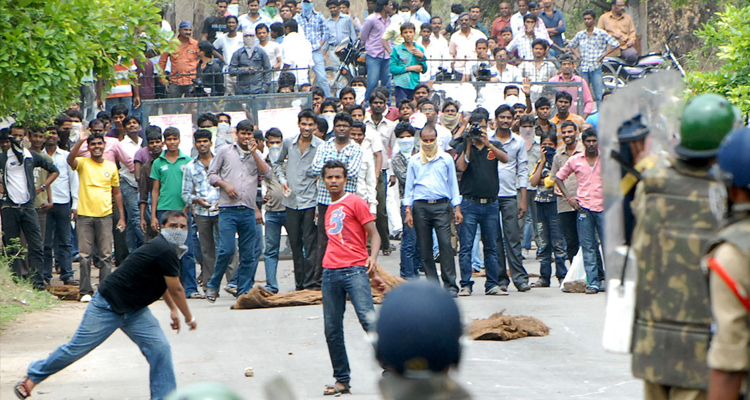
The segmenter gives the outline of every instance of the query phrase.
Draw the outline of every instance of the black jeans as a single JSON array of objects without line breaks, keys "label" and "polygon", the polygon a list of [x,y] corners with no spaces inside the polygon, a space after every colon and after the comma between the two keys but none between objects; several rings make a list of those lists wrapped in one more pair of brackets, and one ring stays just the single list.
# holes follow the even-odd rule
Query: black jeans
[{"label": "black jeans", "polygon": [[71,217],[71,206],[69,202],[64,204],[55,204],[47,213],[46,233],[44,243],[44,263],[43,274],[45,279],[51,279],[53,266],[53,248],[54,250],[54,260],[61,270],[60,279],[64,282],[73,278],[72,261],[72,242],[70,225]]},{"label": "black jeans", "polygon": [[571,262],[577,253],[580,245],[578,237],[577,222],[578,215],[577,211],[570,211],[566,212],[562,212],[558,213],[558,218],[559,216],[561,230],[566,244],[566,253],[568,262]]},{"label": "black jeans", "polygon": [[457,292],[454,249],[451,244],[451,227],[453,216],[453,208],[448,200],[440,203],[430,204],[425,201],[414,201],[412,208],[414,226],[426,277],[438,281],[438,276],[432,251],[433,245],[432,234],[433,228],[437,236],[440,254],[441,274],[443,285],[448,290]]},{"label": "black jeans", "polygon": [[381,250],[385,251],[390,248],[389,230],[387,210],[386,207],[386,195],[387,173],[384,169],[378,176],[378,178],[376,198],[378,202],[377,206],[376,221],[376,227],[381,239]]},{"label": "black jeans", "polygon": [[318,236],[315,223],[315,214],[316,208],[312,207],[298,210],[286,207],[286,214],[287,221],[286,226],[289,242],[291,248],[294,268],[295,282],[295,289],[298,290],[308,289],[316,285],[315,276],[316,256]]},{"label": "black jeans", "polygon": [[[23,264],[22,257],[14,259],[12,267],[12,271],[15,276],[27,278],[31,281],[35,288],[44,288],[44,281],[41,272],[43,268],[43,259],[42,238],[37,212],[31,204],[23,206],[3,207],[1,212],[3,229],[3,244],[7,246],[11,245],[11,239],[20,238],[22,230],[27,242],[27,252],[26,256],[30,269],[26,277],[23,273]],[[20,247],[20,239],[18,244]]]},{"label": "black jeans", "polygon": [[521,232],[518,220],[518,201],[515,195],[511,197],[499,197],[498,200],[503,235],[498,237],[498,262],[500,269],[499,282],[501,288],[507,288],[510,281],[507,272],[506,256],[507,261],[510,266],[511,277],[515,286],[519,288],[528,284],[529,276],[522,263],[521,246]]},{"label": "black jeans", "polygon": [[323,270],[322,265],[322,261],[324,257],[327,246],[328,240],[325,228],[325,216],[328,206],[323,204],[318,203],[317,208],[317,252],[315,256],[315,265],[313,279],[313,288],[317,289],[321,286],[322,280],[322,274]]}]

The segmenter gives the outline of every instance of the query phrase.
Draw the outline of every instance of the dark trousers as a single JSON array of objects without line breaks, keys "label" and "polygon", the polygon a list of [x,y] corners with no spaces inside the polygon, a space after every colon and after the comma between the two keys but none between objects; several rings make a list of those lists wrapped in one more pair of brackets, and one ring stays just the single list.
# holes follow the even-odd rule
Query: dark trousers
[{"label": "dark trousers", "polygon": [[377,187],[376,199],[378,201],[376,217],[376,227],[381,239],[381,250],[385,251],[390,248],[389,230],[386,203],[386,191],[387,173],[384,169],[379,176]]},{"label": "dark trousers", "polygon": [[301,290],[311,288],[316,285],[315,276],[316,257],[318,235],[315,224],[315,207],[311,207],[305,209],[295,210],[297,209],[286,208],[286,214],[287,222],[286,226],[293,259],[295,279],[295,290]]},{"label": "dark trousers", "polygon": [[[421,256],[414,228],[404,224],[401,240],[400,257],[400,276],[403,278],[419,278],[419,269],[422,268]],[[405,206],[401,205],[401,214],[402,220],[405,220]]]},{"label": "dark trousers", "polygon": [[501,288],[507,288],[510,281],[507,272],[506,256],[510,267],[511,277],[515,286],[518,288],[528,284],[529,276],[522,264],[521,245],[521,233],[518,220],[518,202],[516,196],[510,197],[498,197],[499,211],[501,215],[502,229],[503,233],[501,237],[498,237],[498,263],[500,268],[499,283]]},{"label": "dark trousers", "polygon": [[561,230],[566,244],[566,253],[568,262],[571,262],[577,253],[580,245],[579,243],[577,223],[578,215],[577,211],[570,211],[558,213],[558,218],[559,216]]},{"label": "dark trousers", "polygon": [[451,244],[451,227],[453,216],[453,211],[450,202],[446,201],[441,203],[431,204],[425,201],[414,201],[412,208],[413,218],[416,235],[421,255],[426,277],[438,281],[438,276],[432,250],[433,245],[432,234],[433,228],[436,232],[440,253],[441,275],[444,287],[451,291],[457,291],[454,249]]},{"label": "dark trousers", "polygon": [[[71,219],[70,212],[71,212],[70,203],[63,204],[54,204],[52,208],[47,212],[47,223],[44,242],[43,260],[43,275],[45,279],[51,279],[52,275],[53,264],[57,264],[61,271],[60,279],[64,282],[73,278],[72,261],[72,242],[70,224]],[[53,258],[53,248],[54,250],[54,261]]]},{"label": "dark trousers", "polygon": [[317,206],[318,215],[317,224],[317,247],[316,260],[313,279],[313,288],[319,288],[321,284],[323,268],[322,267],[322,261],[324,257],[327,246],[328,240],[325,228],[325,216],[328,206],[320,203]]},{"label": "dark trousers", "polygon": [[538,219],[537,226],[539,250],[542,256],[540,264],[540,280],[550,281],[551,275],[551,265],[553,258],[556,266],[556,272],[555,276],[561,281],[567,273],[567,268],[565,264],[565,256],[566,256],[563,237],[560,231],[560,224],[557,212],[557,204],[555,200],[551,202],[536,202],[536,207]]},{"label": "dark trousers", "polygon": [[[112,222],[113,253],[113,260],[114,266],[119,266],[129,254],[127,243],[127,230],[121,231],[116,227],[120,217],[119,211],[117,207],[112,207],[113,212],[111,216]],[[125,218],[125,219],[127,223],[127,218]]]},{"label": "dark trousers", "polygon": [[[27,241],[27,257],[30,270],[26,276],[23,272],[23,262],[22,258],[17,258],[13,261],[12,270],[13,274],[18,277],[28,278],[36,288],[44,288],[44,281],[41,273],[43,266],[43,261],[42,238],[39,224],[38,215],[32,205],[27,206],[13,207],[3,207],[1,213],[2,217],[3,241],[4,246],[8,246],[12,244],[11,239],[19,238],[22,231]],[[20,246],[20,242],[16,245]]]},{"label": "dark trousers", "polygon": [[409,89],[397,86],[396,87],[395,85],[394,92],[396,103],[394,104],[398,105],[400,104],[402,100],[406,99],[409,100],[413,100],[414,90],[415,89]]}]

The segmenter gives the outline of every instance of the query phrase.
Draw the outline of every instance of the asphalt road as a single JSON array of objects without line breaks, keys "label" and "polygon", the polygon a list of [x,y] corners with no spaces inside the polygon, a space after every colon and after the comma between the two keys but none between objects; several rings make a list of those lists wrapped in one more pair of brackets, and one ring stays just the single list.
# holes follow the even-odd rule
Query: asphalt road
[{"label": "asphalt road", "polygon": [[[551,328],[548,337],[525,338],[507,342],[466,341],[460,366],[454,375],[477,399],[634,399],[642,397],[642,384],[630,374],[630,357],[606,353],[600,344],[604,320],[605,295],[563,294],[558,288],[547,288],[521,293],[512,288],[508,297],[483,296],[481,289],[472,296],[457,299],[466,323],[504,310],[507,315],[526,315],[536,317]],[[295,307],[258,310],[229,310],[233,300],[224,292],[214,305],[202,300],[188,300],[198,322],[198,330],[176,334],[169,329],[169,311],[161,301],[151,306],[171,342],[178,386],[205,381],[220,382],[236,390],[246,399],[264,399],[264,384],[279,376],[286,379],[299,400],[321,398],[324,385],[334,383],[324,336],[322,306]],[[43,382],[33,392],[36,399],[148,399],[148,364],[137,348],[125,335],[118,331],[98,348],[81,360]],[[66,301],[62,307],[29,315],[0,331],[0,398],[13,399],[12,385],[25,374],[26,366],[33,360],[45,357],[57,346],[69,340],[81,319],[85,305]],[[345,317],[347,346],[352,372],[352,399],[380,399],[377,384],[381,371],[374,359],[372,349],[349,304]],[[278,273],[281,291],[290,291],[294,287],[290,261],[281,261]],[[398,272],[399,252],[380,258],[381,265],[393,274]],[[524,262],[529,272],[538,272],[538,261],[528,260]],[[254,377],[244,377],[246,367],[254,368]],[[484,279],[478,278],[474,288],[482,288]],[[263,279],[264,271],[258,271],[258,279]]]}]

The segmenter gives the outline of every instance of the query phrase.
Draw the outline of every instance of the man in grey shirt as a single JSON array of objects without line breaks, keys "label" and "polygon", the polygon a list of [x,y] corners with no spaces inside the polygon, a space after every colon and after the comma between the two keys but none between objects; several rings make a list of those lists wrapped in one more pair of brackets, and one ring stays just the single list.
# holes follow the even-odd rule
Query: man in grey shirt
[{"label": "man in grey shirt", "polygon": [[[286,208],[286,224],[289,241],[292,252],[295,275],[295,290],[311,289],[315,287],[317,283],[314,276],[316,259],[317,231],[315,223],[315,209],[317,202],[317,178],[308,177],[304,171],[309,170],[315,158],[317,150],[324,142],[312,134],[317,126],[317,115],[312,109],[304,109],[298,115],[299,135],[284,140],[278,155],[273,161],[274,172],[282,186],[284,193],[282,203]],[[292,173],[287,175],[287,170]]]},{"label": "man in grey shirt", "polygon": [[[494,136],[489,139],[500,142],[508,155],[508,163],[498,165],[499,188],[498,199],[503,233],[502,237],[498,237],[498,261],[500,268],[500,290],[506,293],[509,280],[506,270],[506,253],[509,263],[513,282],[520,293],[531,289],[528,282],[529,276],[522,264],[521,251],[521,233],[518,221],[524,219],[527,205],[526,192],[529,176],[527,154],[524,140],[518,135],[511,132],[510,128],[514,113],[512,107],[505,105],[500,105],[495,111],[495,117],[497,128]],[[521,199],[520,203],[517,197],[520,190]]]},{"label": "man in grey shirt", "polygon": [[219,290],[222,278],[235,251],[235,233],[239,238],[239,247],[240,261],[236,273],[238,280],[237,296],[248,292],[253,286],[256,266],[254,252],[256,237],[256,199],[259,174],[267,178],[271,170],[262,158],[253,135],[254,127],[248,119],[237,124],[237,143],[221,147],[209,168],[208,179],[210,184],[220,188],[219,209],[219,220],[220,244],[215,269],[205,293],[209,302],[214,302],[219,295]]}]

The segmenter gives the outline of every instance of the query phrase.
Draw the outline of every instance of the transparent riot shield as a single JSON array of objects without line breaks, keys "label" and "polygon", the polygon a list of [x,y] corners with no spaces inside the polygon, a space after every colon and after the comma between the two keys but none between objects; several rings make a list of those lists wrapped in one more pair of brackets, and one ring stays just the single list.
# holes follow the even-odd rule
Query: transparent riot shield
[{"label": "transparent riot shield", "polygon": [[660,71],[640,80],[631,81],[626,88],[619,89],[602,104],[598,135],[604,197],[604,237],[602,241],[607,281],[607,307],[603,343],[605,350],[618,353],[629,353],[634,319],[637,272],[635,256],[626,244],[625,215],[625,203],[631,201],[624,196],[628,186],[622,184],[624,172],[622,165],[613,156],[613,151],[620,155],[621,150],[617,132],[623,122],[641,113],[641,121],[651,129],[646,142],[646,150],[656,159],[664,159],[679,141],[679,118],[684,107],[683,95],[684,89],[681,76],[676,71]]}]

